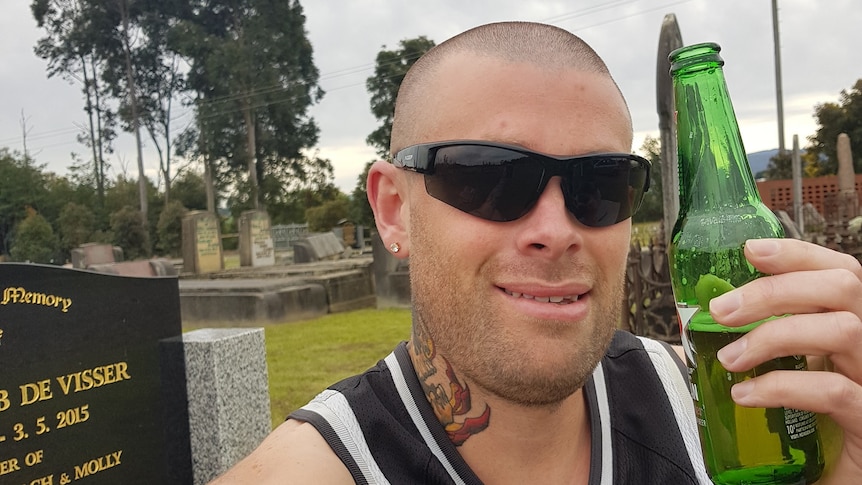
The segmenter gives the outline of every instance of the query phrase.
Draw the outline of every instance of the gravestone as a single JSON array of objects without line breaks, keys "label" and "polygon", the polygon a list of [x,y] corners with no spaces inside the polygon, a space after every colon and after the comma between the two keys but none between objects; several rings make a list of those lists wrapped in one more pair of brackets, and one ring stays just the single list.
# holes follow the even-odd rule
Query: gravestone
[{"label": "gravestone", "polygon": [[85,243],[78,247],[71,250],[71,260],[73,268],[77,268],[84,269],[94,265],[106,264],[123,261],[123,253],[121,248],[109,244],[95,243]]},{"label": "gravestone", "polygon": [[672,81],[668,56],[672,51],[683,46],[680,30],[675,14],[666,14],[662,22],[657,53],[656,74],[656,97],[659,122],[661,149],[661,173],[654,176],[661,177],[662,185],[664,242],[669,244],[672,229],[676,220],[679,208],[678,194],[679,188],[677,154],[677,144],[676,131],[674,125],[674,115],[675,111],[673,98]]},{"label": "gravestone", "polygon": [[224,269],[219,221],[215,214],[205,211],[193,211],[186,215],[182,223],[182,242],[183,268],[186,273],[200,274],[211,273],[220,271]]},{"label": "gravestone", "polygon": [[240,262],[241,266],[250,266],[254,267],[265,266],[271,266],[275,264],[275,251],[273,239],[270,230],[271,223],[268,214],[264,211],[253,210],[242,212],[239,223],[239,242]]},{"label": "gravestone", "polygon": [[798,135],[793,134],[792,163],[792,182],[793,204],[793,218],[800,233],[804,235],[805,231],[803,212],[802,181],[802,166]]},{"label": "gravestone", "polygon": [[293,259],[294,263],[306,263],[327,260],[337,259],[345,254],[345,248],[341,240],[333,231],[323,233],[308,234],[294,244],[294,250]]},{"label": "gravestone", "polygon": [[855,186],[855,177],[851,147],[849,136],[845,133],[841,133],[837,139],[838,177],[839,192],[838,197],[838,220],[844,222],[858,215],[858,197]]},{"label": "gravestone", "polygon": [[287,250],[291,249],[294,243],[299,240],[308,233],[308,224],[283,224],[281,225],[275,225],[271,227],[271,232],[276,250]]},{"label": "gravestone", "polygon": [[73,482],[91,484],[189,484],[190,466],[185,473],[173,463],[167,447],[180,454],[190,446],[182,426],[164,427],[167,418],[184,405],[182,378],[169,387],[174,391],[166,394],[162,374],[165,363],[160,356],[161,341],[181,334],[179,297],[176,278],[130,278],[42,265],[0,263],[0,483],[21,484],[67,484]]},{"label": "gravestone", "polygon": [[[184,357],[183,366],[168,371],[186,377],[184,393],[188,395],[188,406],[173,411],[170,425],[188,429],[188,436],[189,450],[172,450],[171,455],[179,462],[173,467],[182,469],[182,465],[190,461],[186,458],[190,450],[193,464],[193,480],[185,482],[197,485],[204,485],[225,471],[256,448],[271,430],[271,424],[264,336],[263,328],[207,328],[192,331],[166,341],[163,348],[166,361],[176,363]],[[168,379],[175,383],[179,379]]]}]

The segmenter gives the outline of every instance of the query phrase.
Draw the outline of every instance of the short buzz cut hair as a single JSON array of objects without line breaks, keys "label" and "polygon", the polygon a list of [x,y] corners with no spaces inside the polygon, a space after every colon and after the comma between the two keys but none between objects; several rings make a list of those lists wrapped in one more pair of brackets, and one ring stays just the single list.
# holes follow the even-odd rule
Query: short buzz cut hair
[{"label": "short buzz cut hair", "polygon": [[415,143],[420,134],[416,132],[417,119],[423,99],[427,95],[425,79],[432,77],[439,67],[442,61],[456,53],[468,52],[477,55],[515,63],[522,62],[549,69],[575,69],[605,76],[616,85],[604,61],[585,41],[568,31],[552,25],[532,22],[513,21],[493,23],[478,26],[457,35],[432,48],[415,62],[403,79],[397,96],[390,142],[390,154],[410,144]]}]

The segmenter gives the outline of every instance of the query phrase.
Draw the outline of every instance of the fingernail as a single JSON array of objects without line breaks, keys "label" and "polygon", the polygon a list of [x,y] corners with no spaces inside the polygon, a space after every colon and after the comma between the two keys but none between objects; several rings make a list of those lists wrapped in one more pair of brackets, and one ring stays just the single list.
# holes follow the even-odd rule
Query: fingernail
[{"label": "fingernail", "polygon": [[745,398],[751,394],[754,389],[755,384],[752,380],[747,380],[740,383],[734,385],[731,389],[731,396],[736,403],[740,404],[744,404]]},{"label": "fingernail", "polygon": [[745,338],[741,338],[727,345],[719,350],[716,355],[718,359],[726,368],[734,363],[745,350],[747,346],[747,341]]},{"label": "fingernail", "polygon": [[726,316],[737,310],[741,304],[741,296],[738,291],[730,291],[712,299],[709,304],[709,311],[713,316],[718,317]]},{"label": "fingernail", "polygon": [[779,245],[775,240],[767,239],[753,239],[746,241],[745,245],[753,255],[762,257],[776,255],[779,250]]}]

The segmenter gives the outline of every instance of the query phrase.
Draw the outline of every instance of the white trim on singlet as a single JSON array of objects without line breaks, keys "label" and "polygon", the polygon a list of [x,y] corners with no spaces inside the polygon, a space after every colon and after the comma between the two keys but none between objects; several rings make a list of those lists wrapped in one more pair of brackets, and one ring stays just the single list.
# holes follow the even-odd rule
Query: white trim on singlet
[{"label": "white trim on singlet", "polygon": [[371,453],[356,417],[347,400],[340,392],[328,389],[323,391],[302,409],[317,413],[331,426],[369,484],[390,484],[374,459]]},{"label": "white trim on singlet", "polygon": [[651,360],[659,378],[665,389],[665,393],[671,406],[697,480],[704,485],[711,485],[712,481],[708,477],[703,460],[695,418],[695,412],[688,384],[679,371],[677,363],[669,353],[667,348],[657,341],[641,337],[638,337]]},{"label": "white trim on singlet", "polygon": [[613,452],[611,430],[611,419],[609,405],[609,397],[607,391],[604,373],[601,360],[593,371],[593,380],[596,396],[597,408],[600,425],[600,446],[601,452],[600,481],[600,485],[613,485],[614,481],[613,458]]},{"label": "white trim on singlet", "polygon": [[449,474],[455,484],[464,485],[463,479],[459,476],[433,436],[425,421],[422,417],[418,407],[411,393],[397,358],[394,353],[390,353],[384,360],[390,370],[391,376],[400,397],[414,424],[420,433],[429,449],[437,458]]}]

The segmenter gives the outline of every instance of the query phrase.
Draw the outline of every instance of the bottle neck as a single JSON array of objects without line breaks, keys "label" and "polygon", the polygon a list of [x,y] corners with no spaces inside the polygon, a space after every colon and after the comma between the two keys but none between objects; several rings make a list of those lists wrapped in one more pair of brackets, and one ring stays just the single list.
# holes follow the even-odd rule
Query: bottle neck
[{"label": "bottle neck", "polygon": [[680,215],[695,211],[720,209],[762,204],[748,162],[720,63],[713,62],[687,66],[672,73],[677,123],[680,192]]}]

